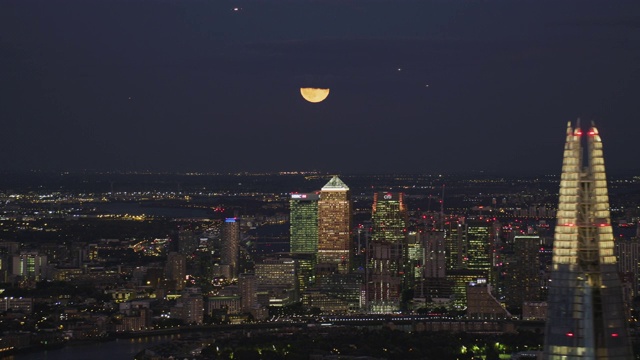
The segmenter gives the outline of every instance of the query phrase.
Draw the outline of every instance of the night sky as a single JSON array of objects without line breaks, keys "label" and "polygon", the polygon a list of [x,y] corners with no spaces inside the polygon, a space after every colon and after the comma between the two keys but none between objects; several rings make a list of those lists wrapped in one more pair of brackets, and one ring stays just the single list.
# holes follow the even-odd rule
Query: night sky
[{"label": "night sky", "polygon": [[[566,123],[580,117],[585,125],[595,120],[603,139],[609,173],[640,169],[638,143],[640,107],[640,1],[487,0],[461,1],[263,0],[259,1],[177,0],[1,0],[0,9],[0,171],[42,170],[261,171],[312,170],[347,173],[411,172],[420,173],[483,171],[507,173],[559,173]],[[301,86],[330,87],[330,96],[319,105],[305,102],[298,91]]]}]

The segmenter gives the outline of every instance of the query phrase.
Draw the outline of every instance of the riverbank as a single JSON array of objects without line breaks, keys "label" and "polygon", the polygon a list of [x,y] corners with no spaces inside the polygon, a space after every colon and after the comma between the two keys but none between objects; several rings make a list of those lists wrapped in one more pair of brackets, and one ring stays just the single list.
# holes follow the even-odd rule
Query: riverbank
[{"label": "riverbank", "polygon": [[107,341],[85,342],[67,343],[61,347],[53,349],[42,349],[33,351],[16,353],[5,357],[0,357],[4,360],[84,360],[88,359],[95,360],[130,360],[134,359],[135,355],[149,347],[177,339],[181,335],[177,334],[176,335],[154,336],[149,336],[141,338],[121,339],[114,339]]}]

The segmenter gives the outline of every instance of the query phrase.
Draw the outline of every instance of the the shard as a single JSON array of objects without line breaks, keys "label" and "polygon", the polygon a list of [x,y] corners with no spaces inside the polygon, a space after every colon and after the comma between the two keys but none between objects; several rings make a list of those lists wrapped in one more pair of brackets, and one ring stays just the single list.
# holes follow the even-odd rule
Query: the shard
[{"label": "the shard", "polygon": [[549,285],[548,310],[543,358],[568,360],[583,359],[633,359],[621,287],[614,252],[614,238],[610,218],[609,203],[601,137],[594,125],[585,134],[578,123],[575,129],[568,123],[560,186],[560,193],[554,241],[551,281]]}]

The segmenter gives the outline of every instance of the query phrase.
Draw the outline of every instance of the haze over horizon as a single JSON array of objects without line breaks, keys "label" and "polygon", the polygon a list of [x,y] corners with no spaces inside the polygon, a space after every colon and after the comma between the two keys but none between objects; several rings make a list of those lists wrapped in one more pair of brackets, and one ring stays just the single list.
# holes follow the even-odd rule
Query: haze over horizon
[{"label": "haze over horizon", "polygon": [[[51,170],[148,170],[162,172],[210,172],[314,170],[345,173],[421,173],[486,171],[493,173],[560,174],[566,123],[581,118],[584,128],[594,120],[603,139],[607,173],[613,174],[639,170],[634,157],[640,102],[640,4],[636,1],[423,1],[203,1],[9,0],[0,2],[0,121],[2,128],[0,171]],[[299,87],[315,85],[331,88],[330,97],[313,105],[300,98]]]}]

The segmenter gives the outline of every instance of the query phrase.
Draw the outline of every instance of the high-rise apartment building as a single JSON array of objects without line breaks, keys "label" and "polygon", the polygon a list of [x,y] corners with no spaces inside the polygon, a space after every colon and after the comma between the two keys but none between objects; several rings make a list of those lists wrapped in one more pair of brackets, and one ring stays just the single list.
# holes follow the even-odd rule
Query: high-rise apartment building
[{"label": "high-rise apartment building", "polygon": [[178,252],[182,254],[189,255],[195,252],[199,246],[200,240],[199,236],[192,230],[186,229],[181,229],[178,233]]},{"label": "high-rise apartment building", "polygon": [[332,263],[338,265],[338,272],[345,274],[349,272],[351,264],[351,229],[352,217],[350,191],[346,184],[335,175],[321,190],[320,199],[318,202],[318,263]]},{"label": "high-rise apartment building", "polygon": [[233,278],[237,277],[238,271],[239,247],[240,239],[240,222],[235,218],[226,218],[223,226],[221,240],[221,264],[224,269],[223,274],[228,278]]},{"label": "high-rise apartment building", "polygon": [[[584,134],[579,125],[575,129],[568,123],[560,186],[560,194],[555,232],[551,278],[548,300],[548,310],[543,358],[552,360],[603,359],[633,359],[622,297],[622,293],[614,251],[614,238],[611,226],[608,193],[601,138],[594,125]],[[582,143],[586,136],[587,149]],[[586,163],[582,160],[586,154]]]},{"label": "high-rise apartment building", "polygon": [[175,284],[175,290],[182,290],[184,287],[186,279],[186,256],[182,254],[174,252],[172,252],[167,255],[167,261],[165,267],[165,275],[166,279],[170,280],[172,284]]},{"label": "high-rise apartment building", "polygon": [[181,297],[177,301],[176,306],[171,308],[171,317],[183,320],[185,324],[190,324],[199,325],[203,323],[204,315],[204,300],[202,294],[200,293],[183,292]]},{"label": "high-rise apartment building", "polygon": [[251,311],[255,307],[257,306],[257,283],[255,274],[251,273],[244,273],[239,275],[238,284],[241,300],[241,307],[242,311],[247,312]]}]

